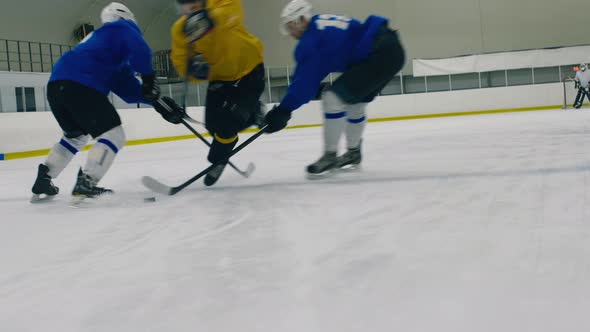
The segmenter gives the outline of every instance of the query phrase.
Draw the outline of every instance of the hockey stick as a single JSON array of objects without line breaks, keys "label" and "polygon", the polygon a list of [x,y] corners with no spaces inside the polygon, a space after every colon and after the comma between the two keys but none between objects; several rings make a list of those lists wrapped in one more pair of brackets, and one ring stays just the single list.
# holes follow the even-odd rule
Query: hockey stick
[{"label": "hockey stick", "polygon": [[[241,175],[246,178],[249,178],[252,173],[253,173],[255,169],[255,165],[253,163],[249,163],[245,172],[241,170],[229,160],[228,164]],[[211,143],[210,143],[199,133],[191,126],[187,123],[185,119],[182,119],[181,122],[183,125],[205,144],[209,147],[211,147]],[[157,102],[170,113],[175,112],[171,108],[160,99],[158,99]]]},{"label": "hockey stick", "polygon": [[[142,177],[142,182],[146,187],[154,192],[170,196],[174,195],[181,191],[190,185],[210,172],[215,167],[222,164],[224,162],[220,162],[211,165],[190,179],[180,185],[175,187],[171,187],[166,185],[151,177],[147,176]],[[243,143],[234,149],[228,157],[228,159],[235,155],[258,138],[266,132],[267,126],[265,126]]]},{"label": "hockey stick", "polygon": [[[230,161],[228,163],[229,167],[230,166],[238,173],[244,177],[248,179],[255,170],[255,164],[251,162],[248,165],[245,171],[240,170],[237,166]],[[209,147],[211,147],[211,143],[210,143],[200,134],[191,126],[183,120],[182,119],[182,124],[188,129],[204,143]]]}]

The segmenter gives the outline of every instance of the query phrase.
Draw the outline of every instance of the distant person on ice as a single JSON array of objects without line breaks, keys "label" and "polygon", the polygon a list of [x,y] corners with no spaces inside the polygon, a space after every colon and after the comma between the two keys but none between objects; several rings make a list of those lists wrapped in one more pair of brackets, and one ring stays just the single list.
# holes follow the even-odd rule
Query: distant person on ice
[{"label": "distant person on ice", "polygon": [[578,91],[573,107],[577,109],[581,108],[583,104],[584,98],[587,96],[590,101],[590,95],[588,90],[590,81],[590,71],[587,70],[587,66],[585,63],[581,63],[578,70],[576,73],[575,83],[575,87]]},{"label": "distant person on ice", "polygon": [[[366,121],[366,107],[394,77],[403,67],[405,60],[405,54],[397,33],[388,27],[388,19],[377,16],[370,16],[364,23],[348,17],[329,15],[312,15],[312,7],[306,0],[293,0],[284,9],[281,16],[283,33],[288,34],[299,41],[294,53],[297,66],[286,95],[279,104],[266,115],[270,133],[282,130],[287,125],[292,112],[308,102],[315,96],[321,81],[331,72],[344,72],[324,93],[322,98],[324,117],[324,154],[319,160],[307,167],[308,178],[324,177],[336,169],[360,166],[362,137]],[[345,133],[348,151],[338,157],[338,144],[343,132]]]},{"label": "distant person on ice", "polygon": [[[102,188],[97,186],[112,164],[117,154],[123,147],[126,140],[119,115],[107,96],[111,91],[129,103],[154,103],[154,107],[168,122],[179,123],[184,114],[171,98],[165,97],[159,100],[159,91],[152,67],[151,61],[152,53],[142,36],[133,14],[127,7],[119,3],[110,3],[101,13],[102,26],[88,36],[76,47],[62,56],[54,66],[47,88],[47,96],[52,112],[63,132],[63,137],[52,149],[45,162],[39,165],[37,178],[32,188],[33,196],[30,202],[34,203],[54,197],[60,191],[52,182],[72,160],[75,154],[87,144],[91,137],[97,140],[89,151],[86,165],[79,170],[76,183],[72,192],[75,201],[111,193],[113,190]],[[134,76],[137,71],[142,76],[143,84]]]}]

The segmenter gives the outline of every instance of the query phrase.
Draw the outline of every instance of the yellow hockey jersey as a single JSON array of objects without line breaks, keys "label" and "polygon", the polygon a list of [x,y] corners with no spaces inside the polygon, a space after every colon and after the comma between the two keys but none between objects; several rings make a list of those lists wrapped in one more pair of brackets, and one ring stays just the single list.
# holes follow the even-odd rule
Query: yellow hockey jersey
[{"label": "yellow hockey jersey", "polygon": [[257,38],[248,32],[243,24],[243,12],[241,0],[208,0],[206,7],[209,17],[214,23],[214,28],[207,34],[193,44],[189,54],[189,47],[183,29],[187,17],[183,16],[176,21],[171,29],[172,40],[171,59],[176,70],[181,76],[185,76],[188,57],[200,53],[210,66],[209,81],[236,81],[251,72],[255,67],[263,62],[263,46]]}]

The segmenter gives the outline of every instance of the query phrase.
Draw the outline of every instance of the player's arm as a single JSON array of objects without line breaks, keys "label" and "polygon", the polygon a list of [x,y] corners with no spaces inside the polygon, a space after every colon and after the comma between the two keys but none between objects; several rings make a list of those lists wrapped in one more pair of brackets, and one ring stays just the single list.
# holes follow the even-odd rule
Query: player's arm
[{"label": "player's arm", "polygon": [[112,86],[112,92],[114,93],[126,102],[131,104],[140,103],[152,105],[157,112],[167,121],[174,124],[179,124],[185,115],[185,111],[170,97],[159,97],[155,100],[151,102],[146,100],[143,96],[142,90],[142,86],[130,66],[125,66],[116,76],[114,84]]},{"label": "player's arm", "polygon": [[132,70],[142,75],[149,75],[153,74],[152,61],[152,52],[150,48],[139,31],[138,31],[129,28],[122,31],[123,45],[129,57],[129,63]]},{"label": "player's arm", "polygon": [[187,38],[183,30],[186,21],[186,17],[182,17],[174,23],[171,29],[171,52],[170,57],[173,65],[175,69],[179,76],[184,78],[186,75],[187,65],[189,60],[188,57],[189,56],[188,51],[189,47],[191,47],[188,42]]},{"label": "player's arm", "polygon": [[188,43],[193,43],[204,37],[211,31],[215,29],[231,29],[241,23],[243,18],[243,11],[239,0],[208,0],[205,7],[202,3],[200,9],[187,16],[182,30],[187,39]]},{"label": "player's arm", "polygon": [[206,81],[208,78],[210,69],[209,65],[200,54],[193,55],[191,59],[189,59],[190,40],[187,36],[184,30],[185,18],[181,18],[175,23],[171,29],[171,37],[172,41],[171,54],[171,58],[174,68],[181,77],[186,78],[192,81]]},{"label": "player's arm", "polygon": [[122,45],[128,56],[130,69],[134,72],[141,74],[142,78],[142,95],[145,100],[151,103],[159,98],[160,90],[155,77],[152,66],[152,52],[141,34],[139,30],[128,28],[120,29]]},{"label": "player's arm", "polygon": [[293,111],[299,108],[310,101],[316,95],[322,80],[327,75],[323,72],[320,57],[311,55],[304,60],[298,63],[294,74],[292,83],[289,87],[286,95],[278,106],[275,106],[266,116],[266,120],[268,124],[267,132],[271,133],[279,131],[286,127]]},{"label": "player's arm", "polygon": [[135,76],[134,72],[130,66],[125,66],[120,72],[115,75],[113,84],[112,85],[112,92],[118,96],[122,99],[127,103],[132,104],[136,103],[151,104],[143,98],[142,89],[141,83]]},{"label": "player's arm", "polygon": [[285,96],[282,100],[279,106],[282,110],[291,112],[296,110],[313,99],[316,95],[323,79],[326,76],[321,67],[321,59],[317,56],[312,56],[307,58],[304,62],[298,63],[295,71],[293,75],[293,79],[289,87]]}]

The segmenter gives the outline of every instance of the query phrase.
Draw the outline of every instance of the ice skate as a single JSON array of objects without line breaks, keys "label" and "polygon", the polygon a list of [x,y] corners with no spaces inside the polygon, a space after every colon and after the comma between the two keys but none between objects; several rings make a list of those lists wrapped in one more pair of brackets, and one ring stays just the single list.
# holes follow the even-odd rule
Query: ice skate
[{"label": "ice skate", "polygon": [[359,146],[358,148],[350,149],[344,154],[337,158],[337,167],[342,170],[349,171],[360,169],[362,158],[361,149]]},{"label": "ice skate", "polygon": [[90,176],[86,174],[80,169],[78,173],[77,181],[72,192],[72,205],[76,205],[81,203],[87,199],[93,199],[106,195],[114,194],[111,189],[102,188],[96,186],[97,181],[96,181]]},{"label": "ice skate", "polygon": [[219,164],[221,165],[217,165],[205,176],[204,180],[204,184],[207,186],[212,186],[218,181],[224,170],[227,164]]},{"label": "ice skate", "polygon": [[312,164],[307,167],[307,179],[319,179],[329,177],[338,166],[337,165],[338,160],[336,152],[326,152],[319,160]]},{"label": "ice skate", "polygon": [[38,165],[38,174],[35,182],[32,188],[33,195],[30,201],[32,203],[38,203],[48,201],[53,199],[59,192],[59,188],[52,183],[51,178],[48,174],[49,168],[43,164]]}]

